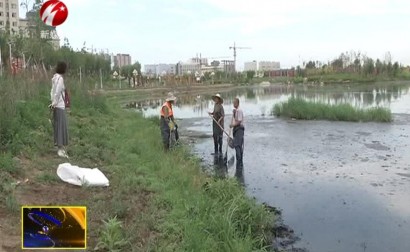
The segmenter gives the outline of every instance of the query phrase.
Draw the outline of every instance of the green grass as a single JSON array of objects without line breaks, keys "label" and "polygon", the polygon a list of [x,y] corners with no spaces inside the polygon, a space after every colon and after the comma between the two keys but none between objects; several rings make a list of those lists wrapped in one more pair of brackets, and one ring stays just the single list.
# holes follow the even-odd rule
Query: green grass
[{"label": "green grass", "polygon": [[5,204],[8,210],[13,213],[18,213],[19,209],[20,211],[20,206],[17,201],[13,193],[7,195],[5,199]]},{"label": "green grass", "polygon": [[380,122],[392,122],[392,116],[389,109],[377,107],[378,108],[361,109],[355,108],[349,104],[344,104],[330,105],[322,103],[309,102],[301,98],[292,97],[286,102],[275,105],[272,111],[273,115],[305,120],[325,120],[338,121],[367,122],[371,121]]},{"label": "green grass", "polygon": [[60,179],[56,174],[48,172],[44,172],[42,173],[36,177],[37,181],[43,184],[51,184],[55,183],[60,182]]},{"label": "green grass", "polygon": [[114,252],[119,251],[123,251],[122,249],[127,245],[129,245],[129,242],[128,242],[123,230],[123,226],[122,222],[115,217],[107,220],[108,221],[103,221],[104,225],[103,229],[100,236],[100,240],[96,247],[97,250],[105,250]]},{"label": "green grass", "polygon": [[[270,242],[272,226],[275,217],[252,199],[247,197],[242,187],[234,180],[215,180],[203,174],[199,161],[183,146],[168,153],[163,153],[158,118],[147,119],[131,110],[124,110],[120,108],[118,99],[91,94],[78,83],[70,82],[72,93],[72,108],[68,115],[70,142],[67,148],[71,163],[83,167],[98,168],[110,179],[110,188],[84,188],[84,194],[88,196],[80,203],[87,206],[88,225],[91,237],[88,242],[89,248],[100,247],[113,251],[117,249],[122,251],[263,251]],[[24,179],[21,174],[40,174],[30,181],[46,186],[55,187],[63,183],[53,174],[61,159],[48,157],[55,155],[52,142],[52,129],[48,120],[50,115],[47,106],[49,102],[49,80],[33,81],[0,79],[0,156],[0,201],[16,219],[19,218],[17,208],[20,204],[14,196],[13,181]],[[21,169],[12,161],[16,156],[25,160],[25,164]],[[67,204],[77,205],[79,201],[73,197]],[[68,193],[75,188],[67,187]],[[26,186],[18,188],[23,191]]]},{"label": "green grass", "polygon": [[[262,249],[269,241],[270,233],[273,223],[273,217],[261,206],[254,201],[246,197],[245,193],[235,180],[213,180],[202,173],[199,162],[183,147],[175,150],[168,154],[162,152],[161,139],[157,119],[146,119],[132,111],[118,111],[115,115],[116,123],[114,127],[121,127],[113,131],[118,133],[110,138],[110,148],[115,148],[116,163],[106,168],[112,173],[127,175],[113,178],[115,189],[112,205],[119,206],[112,210],[112,214],[119,216],[123,219],[139,219],[139,216],[128,216],[133,204],[122,199],[130,194],[137,195],[147,190],[154,195],[150,207],[151,216],[147,220],[156,220],[156,224],[152,228],[152,223],[144,224],[159,233],[158,237],[150,243],[154,250],[213,251],[245,251]],[[132,244],[137,243],[138,237],[129,237]],[[208,182],[207,191],[202,186]],[[139,229],[130,225],[130,230]]]},{"label": "green grass", "polygon": [[19,171],[14,160],[13,161],[13,156],[8,152],[4,152],[0,157],[0,171],[7,172],[11,174],[17,174]]}]

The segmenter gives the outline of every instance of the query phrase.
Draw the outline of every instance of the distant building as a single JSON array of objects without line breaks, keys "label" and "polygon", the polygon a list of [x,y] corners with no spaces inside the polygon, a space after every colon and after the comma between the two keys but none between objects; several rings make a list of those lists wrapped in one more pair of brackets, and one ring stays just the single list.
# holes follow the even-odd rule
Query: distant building
[{"label": "distant building", "polygon": [[268,61],[260,61],[259,64],[258,70],[263,72],[266,71],[279,70],[280,68],[280,62]]},{"label": "distant building", "polygon": [[176,75],[176,64],[146,64],[148,65],[144,65],[144,73],[150,76],[158,76],[166,74]]},{"label": "distant building", "polygon": [[124,66],[131,65],[131,56],[128,54],[116,54],[118,55],[114,56],[114,64],[120,68]]},{"label": "distant building", "polygon": [[234,61],[230,60],[223,60],[221,61],[213,60],[210,65],[208,62],[208,58],[195,57],[183,62],[181,61],[176,64],[150,64],[144,65],[144,73],[153,76],[157,76],[165,74],[169,74],[181,76],[186,75],[191,75],[200,76],[207,72],[213,72],[220,71],[230,73],[234,73],[235,71]]},{"label": "distant building", "polygon": [[8,30],[9,30],[10,34],[18,34],[19,30],[19,4],[18,0],[0,0],[0,29],[2,28]]},{"label": "distant building", "polygon": [[[35,22],[31,21],[38,18],[38,13],[33,11],[26,13],[26,19],[20,18],[19,11],[19,0],[0,0],[0,30],[3,29],[7,31],[12,35],[16,35],[20,34],[24,37],[33,37],[35,28]],[[60,46],[60,40],[57,34],[55,27],[47,27],[47,29],[42,30],[40,34],[41,38],[46,39],[57,50]]]},{"label": "distant building", "polygon": [[235,67],[235,61],[231,60],[222,60],[223,71],[226,73],[234,73],[236,72]]},{"label": "distant building", "polygon": [[193,64],[198,64],[207,66],[208,64],[208,59],[206,58],[199,57],[196,57],[192,58],[188,61]]},{"label": "distant building", "polygon": [[281,70],[277,70],[265,71],[264,74],[265,76],[270,77],[295,77],[296,74],[295,69],[279,69]]},{"label": "distant building", "polygon": [[257,61],[254,61],[250,62],[245,62],[244,65],[244,71],[255,71],[255,73],[258,69]]},{"label": "distant building", "polygon": [[186,63],[180,62],[177,65],[177,71],[178,75],[193,74],[195,74],[195,72],[199,72],[201,69],[201,67],[199,63],[194,63],[190,62]]},{"label": "distant building", "polygon": [[211,73],[212,72],[216,72],[218,71],[223,72],[223,70],[224,70],[222,65],[214,66],[211,65],[207,66],[202,66],[201,68],[201,72],[203,73],[207,73],[207,72]]},{"label": "distant building", "polygon": [[144,73],[151,76],[156,76],[157,74],[157,66],[159,65],[155,64],[147,64],[145,65],[144,66]]},{"label": "distant building", "polygon": [[29,25],[30,23],[28,19],[24,19],[20,18],[19,21],[19,25],[21,34],[25,37],[29,37],[30,35],[29,29],[30,25]]}]

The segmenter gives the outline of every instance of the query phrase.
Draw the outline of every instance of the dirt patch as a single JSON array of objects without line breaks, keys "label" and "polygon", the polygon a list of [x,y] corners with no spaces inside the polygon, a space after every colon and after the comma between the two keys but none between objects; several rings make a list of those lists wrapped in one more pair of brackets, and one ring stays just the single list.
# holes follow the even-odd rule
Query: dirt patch
[{"label": "dirt patch", "polygon": [[[14,191],[14,195],[17,201],[20,206],[31,205],[37,206],[56,205],[71,205],[75,202],[81,202],[88,198],[90,194],[81,188],[62,183],[46,184],[41,184],[30,179],[28,182],[19,184]],[[9,213],[7,209],[4,208],[0,208],[0,236],[2,241],[0,251],[18,251],[21,247],[21,217],[20,209],[15,213]]]},{"label": "dirt patch", "polygon": [[88,198],[88,192],[80,187],[76,187],[62,182],[53,184],[45,185],[34,182],[30,183],[30,182],[26,185],[21,186],[16,189],[16,198],[18,202],[22,205],[38,205],[43,206],[50,205],[66,205],[72,202],[81,201]]},{"label": "dirt patch", "polygon": [[12,252],[17,251],[20,249],[21,245],[21,239],[19,231],[17,227],[19,227],[19,221],[15,221],[16,218],[11,218],[14,217],[7,213],[7,211],[4,207],[0,207],[0,238],[1,236],[0,243],[0,251]]}]

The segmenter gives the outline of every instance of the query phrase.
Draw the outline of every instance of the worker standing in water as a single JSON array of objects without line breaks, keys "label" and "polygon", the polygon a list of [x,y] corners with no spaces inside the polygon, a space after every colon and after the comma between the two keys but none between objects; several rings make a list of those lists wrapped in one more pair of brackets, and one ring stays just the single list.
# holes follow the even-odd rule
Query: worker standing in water
[{"label": "worker standing in water", "polygon": [[165,150],[169,150],[170,146],[171,131],[175,131],[175,138],[176,142],[178,142],[179,136],[177,131],[178,127],[176,123],[175,122],[173,110],[173,105],[176,99],[176,98],[172,93],[168,93],[168,95],[165,102],[161,108],[160,113],[161,117],[160,122],[161,133]]},{"label": "worker standing in water", "polygon": [[213,128],[214,150],[214,154],[217,155],[222,155],[223,134],[224,122],[224,117],[225,115],[223,105],[223,100],[220,94],[215,94],[217,95],[212,96],[212,99],[215,103],[213,112],[208,113],[213,117]]},{"label": "worker standing in water", "polygon": [[233,121],[231,125],[230,124],[230,128],[233,128],[233,142],[236,153],[236,162],[237,160],[236,168],[238,169],[242,169],[243,167],[243,160],[244,138],[244,131],[245,129],[243,121],[244,121],[244,117],[243,112],[239,105],[240,102],[238,98],[235,98],[234,101],[233,117]]}]

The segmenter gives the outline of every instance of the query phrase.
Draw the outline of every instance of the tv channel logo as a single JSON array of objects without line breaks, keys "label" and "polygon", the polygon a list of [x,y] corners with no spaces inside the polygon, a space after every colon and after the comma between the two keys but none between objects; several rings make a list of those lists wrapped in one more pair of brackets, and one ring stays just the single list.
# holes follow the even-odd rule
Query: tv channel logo
[{"label": "tv channel logo", "polygon": [[49,0],[45,2],[44,2],[40,10],[40,17],[41,19],[46,25],[51,26],[58,26],[64,23],[66,20],[68,16],[68,9],[66,5],[61,1],[57,0]]}]

